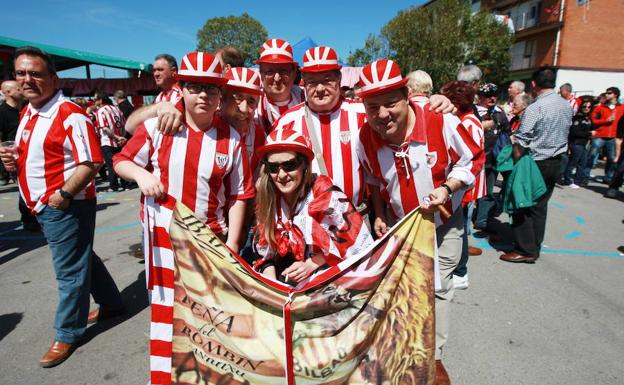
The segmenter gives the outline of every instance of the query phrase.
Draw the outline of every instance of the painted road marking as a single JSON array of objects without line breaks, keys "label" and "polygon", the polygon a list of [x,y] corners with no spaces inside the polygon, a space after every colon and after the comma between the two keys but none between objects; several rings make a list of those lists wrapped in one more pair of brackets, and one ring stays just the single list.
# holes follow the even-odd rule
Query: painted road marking
[{"label": "painted road marking", "polygon": [[575,219],[577,224],[586,224],[586,222],[582,217],[578,216],[577,215]]},{"label": "painted road marking", "polygon": [[[2,235],[14,230],[19,230],[23,228],[20,225],[19,227],[2,233],[0,234],[0,240],[4,241],[13,240],[38,240],[45,239],[43,235],[29,235],[5,236],[1,236]],[[107,227],[99,228],[95,229],[95,233],[104,233],[122,230],[132,228],[140,225],[140,221],[136,221],[131,223],[126,224]]]},{"label": "painted road marking", "polygon": [[564,236],[565,239],[575,239],[579,237],[582,233],[578,231],[572,231]]},{"label": "painted road marking", "polygon": [[566,207],[566,206],[560,203],[551,201],[550,204],[554,207],[560,209],[565,209]]}]

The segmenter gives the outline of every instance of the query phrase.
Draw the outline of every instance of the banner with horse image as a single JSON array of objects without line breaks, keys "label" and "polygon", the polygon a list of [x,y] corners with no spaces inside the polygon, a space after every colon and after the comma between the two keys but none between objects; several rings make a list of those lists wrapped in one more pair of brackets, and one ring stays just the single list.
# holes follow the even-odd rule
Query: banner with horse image
[{"label": "banner with horse image", "polygon": [[360,384],[434,384],[434,225],[432,216],[416,210],[409,214],[372,246],[338,265],[317,273],[295,288],[265,278],[253,271],[182,204],[175,205],[169,230],[175,261],[171,384],[257,385]]}]

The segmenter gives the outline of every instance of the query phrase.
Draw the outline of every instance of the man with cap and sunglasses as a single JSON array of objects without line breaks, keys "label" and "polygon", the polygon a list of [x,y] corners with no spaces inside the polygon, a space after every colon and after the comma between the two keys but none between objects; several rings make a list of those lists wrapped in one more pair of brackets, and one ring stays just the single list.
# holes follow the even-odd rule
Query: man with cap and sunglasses
[{"label": "man with cap and sunglasses", "polygon": [[[357,206],[363,202],[365,193],[364,176],[357,157],[355,145],[360,126],[365,122],[366,116],[362,103],[342,98],[340,90],[341,76],[341,67],[336,52],[331,47],[319,46],[307,50],[303,58],[302,77],[307,101],[294,107],[281,116],[274,124],[274,129],[292,129],[303,134],[311,140],[316,156],[312,166],[315,173],[329,176],[333,181],[349,198]],[[453,109],[447,98],[433,95],[434,102],[439,109]]]},{"label": "man with cap and sunglasses", "polygon": [[381,237],[393,223],[417,207],[435,212],[436,233],[440,280],[440,288],[436,290],[436,384],[451,384],[441,361],[442,349],[448,337],[450,305],[453,295],[452,273],[458,263],[462,248],[463,223],[461,206],[463,191],[474,183],[476,174],[482,169],[481,149],[455,115],[432,112],[426,106],[422,108],[408,99],[407,79],[403,78],[397,63],[383,58],[364,67],[361,74],[359,96],[363,99],[367,121],[362,127],[357,138],[357,153],[366,172],[375,216],[373,230]]},{"label": "man with cap and sunglasses", "polygon": [[182,91],[184,104],[184,123],[181,130],[171,135],[164,135],[158,129],[158,118],[152,118],[142,123],[120,153],[114,157],[115,170],[120,176],[137,182],[146,199],[143,220],[146,249],[146,265],[152,310],[150,354],[151,384],[171,384],[171,329],[173,325],[173,296],[166,294],[174,289],[174,273],[175,263],[169,240],[168,227],[175,201],[183,203],[236,253],[243,236],[243,224],[247,200],[253,197],[254,190],[245,147],[241,143],[240,134],[216,113],[221,95],[221,89],[227,81],[223,76],[219,60],[210,53],[195,52],[186,54],[177,75]]},{"label": "man with cap and sunglasses", "polygon": [[256,117],[267,133],[270,132],[275,121],[284,113],[289,109],[301,103],[305,98],[303,90],[294,84],[297,74],[298,63],[293,59],[293,51],[291,46],[287,41],[280,39],[269,39],[262,46],[260,52],[260,57],[256,62],[259,66],[263,88],[263,92],[257,108]]}]

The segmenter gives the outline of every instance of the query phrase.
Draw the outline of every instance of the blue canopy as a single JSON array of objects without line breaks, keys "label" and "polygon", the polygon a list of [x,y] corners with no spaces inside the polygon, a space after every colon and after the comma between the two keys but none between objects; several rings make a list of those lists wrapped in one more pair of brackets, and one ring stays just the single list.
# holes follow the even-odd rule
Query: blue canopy
[{"label": "blue canopy", "polygon": [[[298,63],[301,68],[303,65],[303,57],[306,51],[310,48],[320,46],[308,36],[307,36],[292,46],[294,58]],[[344,65],[342,61],[339,56],[339,64]]]}]

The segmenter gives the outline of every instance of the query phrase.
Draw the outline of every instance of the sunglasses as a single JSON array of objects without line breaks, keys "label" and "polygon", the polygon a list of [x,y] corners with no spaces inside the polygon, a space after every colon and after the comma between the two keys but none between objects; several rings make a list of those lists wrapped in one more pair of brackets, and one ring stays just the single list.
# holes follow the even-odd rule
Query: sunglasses
[{"label": "sunglasses", "polygon": [[279,173],[280,168],[285,172],[292,172],[296,170],[300,167],[303,162],[302,158],[297,157],[287,161],[281,162],[270,162],[266,161],[264,162],[265,166],[269,173],[274,174]]},{"label": "sunglasses", "polygon": [[605,94],[607,95],[614,94],[614,92],[612,91],[607,91]]}]

